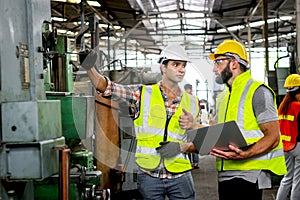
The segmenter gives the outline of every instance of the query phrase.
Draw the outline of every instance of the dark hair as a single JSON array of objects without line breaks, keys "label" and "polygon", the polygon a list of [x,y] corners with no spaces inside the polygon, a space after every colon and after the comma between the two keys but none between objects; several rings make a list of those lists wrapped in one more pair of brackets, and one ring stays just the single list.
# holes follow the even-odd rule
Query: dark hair
[{"label": "dark hair", "polygon": [[[166,68],[168,64],[168,62],[169,60],[164,57],[161,57],[158,62],[160,64],[165,66]],[[163,76],[163,73],[160,67],[161,76],[162,74]]]},{"label": "dark hair", "polygon": [[248,68],[243,64],[239,63],[240,65],[240,69],[244,72],[245,72],[250,69]]},{"label": "dark hair", "polygon": [[185,84],[184,87],[185,91],[187,89],[192,89],[192,85],[190,84]]},{"label": "dark hair", "polygon": [[279,109],[278,107],[278,111],[280,111],[283,115],[287,115],[288,111],[290,106],[293,101],[296,101],[295,95],[299,93],[300,92],[299,90],[295,90],[297,91],[291,92],[286,93],[285,97],[284,98],[280,104]]},{"label": "dark hair", "polygon": [[169,60],[164,57],[160,57],[162,58],[159,58],[158,63],[162,64],[167,66]]}]

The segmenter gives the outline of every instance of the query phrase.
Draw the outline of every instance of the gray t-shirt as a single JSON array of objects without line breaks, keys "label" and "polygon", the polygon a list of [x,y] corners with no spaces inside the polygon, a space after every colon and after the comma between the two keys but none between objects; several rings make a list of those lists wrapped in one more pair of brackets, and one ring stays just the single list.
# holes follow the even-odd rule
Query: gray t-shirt
[{"label": "gray t-shirt", "polygon": [[[255,91],[254,95],[252,103],[253,103],[253,107],[254,113],[257,119],[258,124],[260,124],[272,121],[276,121],[278,120],[278,116],[276,108],[274,105],[274,97],[271,91],[265,86],[261,86]],[[258,181],[259,188],[261,189],[266,188],[270,188],[271,186],[271,178],[269,173],[265,171],[257,170],[251,170],[249,171],[226,171],[220,172],[218,173],[218,177],[219,181],[223,181],[228,180],[235,178],[241,178],[246,180],[250,182],[256,183]]]}]

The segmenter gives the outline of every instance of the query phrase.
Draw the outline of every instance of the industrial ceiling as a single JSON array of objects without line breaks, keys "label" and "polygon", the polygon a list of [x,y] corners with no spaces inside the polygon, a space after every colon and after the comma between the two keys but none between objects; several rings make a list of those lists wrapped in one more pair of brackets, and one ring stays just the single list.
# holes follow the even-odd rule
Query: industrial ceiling
[{"label": "industrial ceiling", "polygon": [[[164,46],[172,42],[184,45],[189,54],[193,58],[201,58],[212,52],[217,45],[225,39],[235,39],[244,43],[249,47],[282,47],[296,37],[296,0],[182,0],[105,0],[83,1],[82,5],[80,0],[51,0],[51,11],[53,25],[60,31],[60,34],[66,34],[70,37],[74,37],[88,25],[88,20],[90,16],[96,16],[99,20],[100,48],[116,48],[140,51],[144,53],[159,53]],[[84,25],[80,22],[84,21]]]}]

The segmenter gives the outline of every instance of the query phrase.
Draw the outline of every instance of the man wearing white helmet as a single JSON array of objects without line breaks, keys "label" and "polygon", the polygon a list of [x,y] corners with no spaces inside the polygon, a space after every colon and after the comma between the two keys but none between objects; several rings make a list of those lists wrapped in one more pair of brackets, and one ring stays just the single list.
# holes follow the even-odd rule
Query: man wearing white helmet
[{"label": "man wearing white helmet", "polygon": [[[181,143],[187,141],[186,131],[187,127],[185,112],[190,112],[195,119],[198,115],[199,110],[198,103],[198,99],[194,96],[188,94],[180,89],[179,84],[183,79],[186,71],[186,65],[188,61],[187,54],[181,46],[177,45],[169,45],[161,52],[161,56],[159,61],[163,79],[156,84],[150,85],[144,85],[140,84],[132,85],[121,85],[113,82],[99,73],[93,66],[95,62],[95,54],[91,53],[83,60],[82,65],[87,71],[93,85],[103,96],[111,97],[112,101],[121,99],[134,105],[134,122],[137,145],[135,156],[136,162],[140,169],[137,180],[138,189],[142,199],[154,199],[163,200],[166,196],[171,200],[183,199],[192,200],[196,199],[194,184],[191,173],[191,165],[187,155],[181,147]],[[170,149],[173,151],[165,151]]]}]

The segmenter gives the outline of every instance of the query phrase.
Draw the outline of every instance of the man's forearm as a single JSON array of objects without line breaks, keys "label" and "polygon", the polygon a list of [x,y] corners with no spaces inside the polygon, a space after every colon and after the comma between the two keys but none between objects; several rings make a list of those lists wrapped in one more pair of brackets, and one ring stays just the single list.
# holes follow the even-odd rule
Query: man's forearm
[{"label": "man's forearm", "polygon": [[280,140],[279,125],[278,121],[271,121],[273,122],[268,122],[263,124],[259,124],[260,128],[264,134],[264,137],[263,137],[246,151],[248,156],[249,157],[253,157],[259,155],[264,154],[269,151],[276,147],[277,147],[278,144]]},{"label": "man's forearm", "polygon": [[105,78],[94,68],[92,68],[88,70],[87,69],[87,73],[93,85],[98,91],[103,92],[104,92],[107,86],[107,82]]}]

